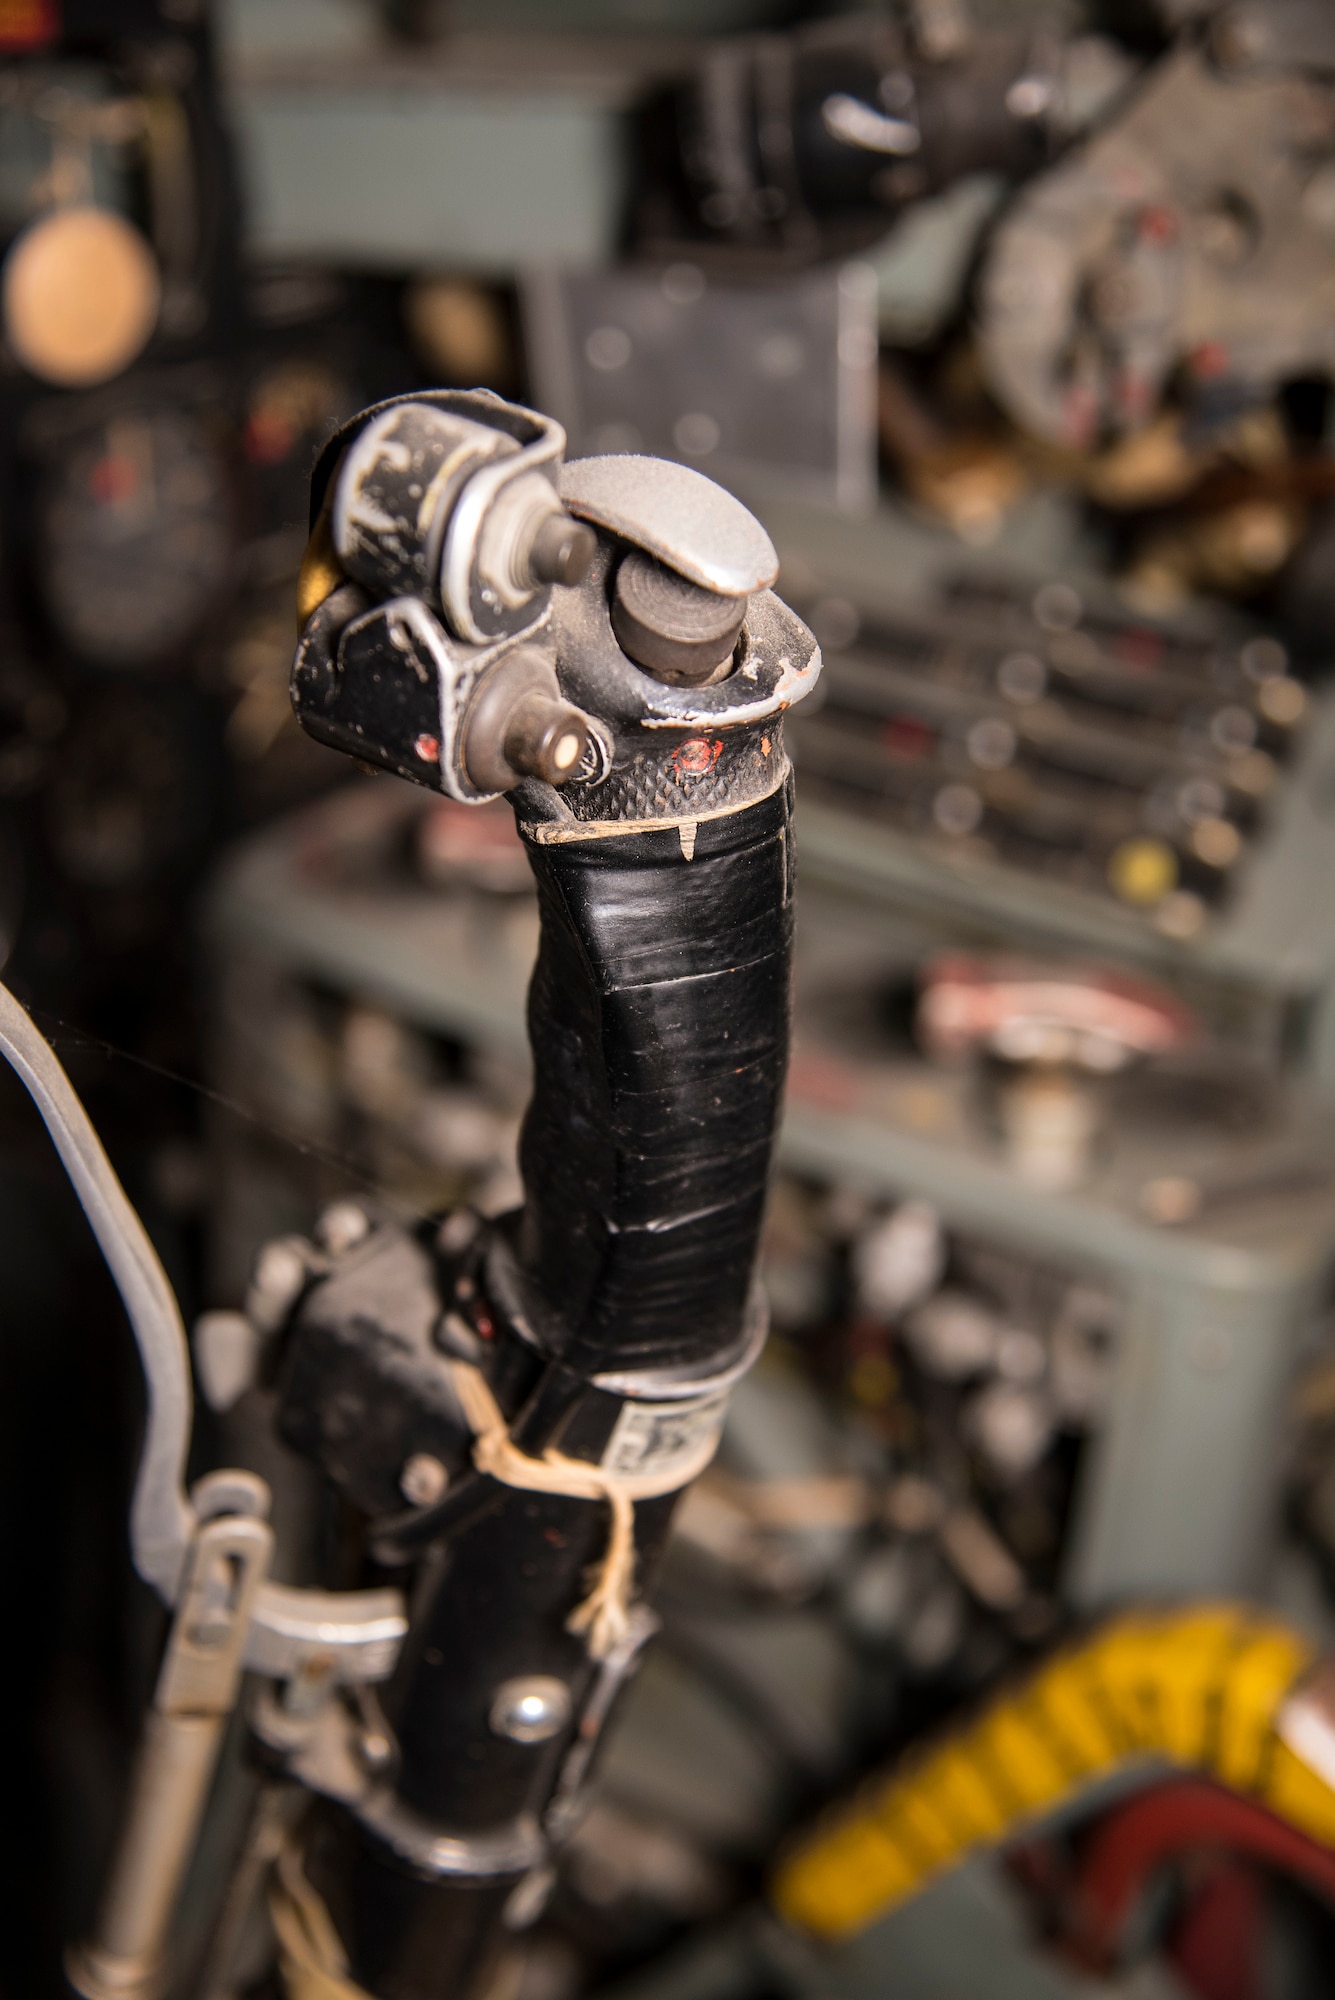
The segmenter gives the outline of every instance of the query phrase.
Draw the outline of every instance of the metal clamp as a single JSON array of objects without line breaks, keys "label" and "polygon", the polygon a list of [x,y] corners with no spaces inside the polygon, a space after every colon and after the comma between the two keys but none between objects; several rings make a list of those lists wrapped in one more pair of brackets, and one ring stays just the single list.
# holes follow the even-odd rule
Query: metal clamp
[{"label": "metal clamp", "polygon": [[[274,1542],[270,1527],[251,1513],[202,1520],[191,1541],[181,1582],[178,1605],[137,1759],[126,1816],[92,1940],[70,1954],[67,1969],[73,1987],[88,2000],[154,2000],[163,1989],[168,1932],[184,1875],[193,1854],[226,1727],[239,1690],[247,1632]],[[225,1474],[221,1492],[198,1492],[202,1509],[214,1499],[236,1496],[238,1481]],[[267,1490],[256,1480],[249,1498],[267,1508]]]},{"label": "metal clamp", "polygon": [[[480,648],[454,641],[426,605],[414,598],[396,597],[355,617],[338,636],[336,661],[340,704],[351,704],[364,687],[382,714],[397,683],[401,683],[402,740],[383,745],[420,782],[430,777],[449,796],[468,804],[498,797],[499,787],[489,790],[473,782],[465,762],[463,718],[474,693],[485,674],[514,649],[508,639]],[[298,659],[301,665],[325,643],[322,632],[303,634]],[[551,611],[547,607],[528,640],[538,636]],[[555,666],[550,677],[556,690]]]},{"label": "metal clamp", "polygon": [[405,1804],[385,1780],[381,1766],[368,1761],[359,1720],[337,1699],[325,1701],[309,1716],[292,1715],[268,1690],[260,1689],[250,1707],[250,1722],[257,1736],[282,1756],[288,1774],[309,1790],[339,1803],[370,1833],[417,1872],[430,1876],[504,1876],[523,1873],[546,1860],[549,1842],[543,1826],[529,1814],[481,1832],[460,1833],[428,1821]]},{"label": "metal clamp", "polygon": [[[543,620],[570,548],[570,527],[556,490],[556,473],[565,444],[564,430],[550,419],[506,403],[489,392],[444,391],[397,398],[368,413],[345,447],[329,500],[332,546],[344,571],[378,596],[414,594],[441,608],[450,630],[465,644],[485,645],[530,631]],[[566,532],[552,539],[552,525],[564,522]]]}]

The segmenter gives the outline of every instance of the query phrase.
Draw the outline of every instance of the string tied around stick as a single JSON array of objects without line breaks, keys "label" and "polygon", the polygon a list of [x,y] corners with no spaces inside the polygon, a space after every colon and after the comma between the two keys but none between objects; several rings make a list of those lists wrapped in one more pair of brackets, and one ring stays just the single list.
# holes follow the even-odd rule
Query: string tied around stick
[{"label": "string tied around stick", "polygon": [[563,1454],[550,1445],[538,1458],[524,1453],[510,1437],[508,1424],[483,1374],[472,1364],[452,1358],[449,1365],[453,1385],[473,1438],[473,1463],[479,1471],[512,1488],[603,1502],[609,1511],[609,1529],[606,1547],[590,1589],[565,1622],[567,1631],[584,1637],[590,1658],[602,1662],[624,1641],[629,1630],[635,1567],[635,1503],[679,1490],[700,1474],[713,1458],[719,1440],[716,1426],[705,1429],[693,1454],[673,1453],[669,1462],[637,1472],[624,1472]]}]

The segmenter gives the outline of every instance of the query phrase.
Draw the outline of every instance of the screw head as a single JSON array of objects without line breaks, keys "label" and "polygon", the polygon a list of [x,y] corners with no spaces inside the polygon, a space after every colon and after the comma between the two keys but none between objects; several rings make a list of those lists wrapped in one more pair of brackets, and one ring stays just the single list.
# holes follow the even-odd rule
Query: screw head
[{"label": "screw head", "polygon": [[357,1740],[357,1748],[363,1764],[370,1770],[377,1771],[385,1769],[393,1759],[393,1743],[383,1729],[368,1727],[363,1730]]},{"label": "screw head", "polygon": [[404,1464],[400,1477],[400,1488],[405,1498],[414,1506],[423,1507],[431,1505],[442,1497],[448,1484],[448,1473],[441,1461],[430,1453],[414,1453]]},{"label": "screw head", "polygon": [[546,516],[536,533],[529,556],[529,566],[534,577],[541,583],[558,584],[568,587],[579,585],[587,575],[597,548],[597,539],[592,529],[562,513],[551,513]]},{"label": "screw head", "polygon": [[296,1239],[279,1238],[264,1245],[258,1254],[245,1301],[245,1314],[261,1333],[275,1332],[281,1326],[303,1291],[309,1275],[307,1264]]},{"label": "screw head", "polygon": [[481,1228],[481,1219],[477,1212],[466,1207],[451,1211],[441,1223],[437,1235],[437,1246],[442,1253],[448,1256],[459,1256],[470,1247],[477,1237]]},{"label": "screw head", "polygon": [[551,1676],[531,1675],[516,1677],[501,1684],[494,1695],[489,1716],[490,1726],[495,1734],[516,1742],[528,1744],[546,1741],[560,1733],[569,1724],[572,1708],[570,1691],[565,1683]]},{"label": "screw head", "polygon": [[315,1225],[315,1234],[322,1247],[336,1255],[345,1253],[364,1240],[370,1229],[370,1219],[360,1204],[352,1200],[342,1199],[331,1203],[323,1212]]}]

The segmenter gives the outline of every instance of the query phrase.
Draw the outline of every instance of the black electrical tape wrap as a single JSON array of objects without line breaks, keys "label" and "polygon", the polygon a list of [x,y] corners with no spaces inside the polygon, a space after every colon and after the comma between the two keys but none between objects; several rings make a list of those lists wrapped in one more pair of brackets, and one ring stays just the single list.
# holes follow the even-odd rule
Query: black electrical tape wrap
[{"label": "black electrical tape wrap", "polygon": [[[746,1348],[754,1328],[748,1307],[788,1042],[791,900],[790,778],[765,798],[686,829],[659,825],[598,837],[564,822],[579,838],[553,843],[525,834],[539,889],[543,933],[529,1002],[536,1080],[521,1147],[527,1194],[518,1243],[527,1313],[545,1351],[583,1385],[559,1447],[579,1451],[582,1425],[595,1421],[594,1460],[621,1400],[589,1385],[601,1371],[718,1375]],[[532,1747],[499,1738],[486,1719],[498,1684],[514,1674],[552,1674],[569,1687],[580,1716],[597,1670],[568,1621],[608,1543],[607,1512],[579,1498],[480,1486],[483,1504],[423,1566],[414,1598],[413,1636],[384,1701],[402,1758],[392,1786],[402,1809],[463,1839],[542,1820],[565,1762],[568,1737]],[[412,2000],[474,1990],[519,1871],[461,1862],[456,1873],[418,1882],[402,1858],[323,1813],[314,1823],[309,1867],[339,1923],[357,1977],[377,1994]],[[677,1496],[669,1493],[636,1507],[636,1596],[650,1591]]]},{"label": "black electrical tape wrap", "polygon": [[520,1146],[527,1200],[520,1248],[542,1341],[579,1374],[609,1367],[685,1370],[722,1360],[741,1342],[788,1050],[791,924],[791,779],[755,806],[696,823],[690,860],[676,826],[550,845],[527,841],[540,896],[542,939],[528,1006],[536,1079]]}]

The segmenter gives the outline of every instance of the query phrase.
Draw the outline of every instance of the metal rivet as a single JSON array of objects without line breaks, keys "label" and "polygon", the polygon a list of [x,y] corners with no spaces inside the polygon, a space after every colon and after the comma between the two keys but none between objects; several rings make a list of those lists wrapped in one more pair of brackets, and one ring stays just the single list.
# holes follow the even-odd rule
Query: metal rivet
[{"label": "metal rivet", "polygon": [[393,1743],[384,1731],[368,1727],[360,1734],[357,1745],[360,1756],[366,1767],[372,1770],[381,1770],[388,1766],[393,1757]]},{"label": "metal rivet", "polygon": [[481,1227],[481,1219],[476,1212],[465,1207],[453,1211],[442,1221],[437,1234],[437,1245],[443,1254],[453,1256],[461,1255],[475,1240]]},{"label": "metal rivet", "polygon": [[1157,1224],[1172,1226],[1192,1221],[1200,1212],[1205,1198],[1198,1182],[1186,1176],[1170,1175],[1157,1178],[1146,1183],[1140,1190],[1140,1205],[1145,1214]]},{"label": "metal rivet", "polygon": [[280,1327],[306,1286],[309,1274],[308,1266],[297,1239],[277,1239],[266,1244],[259,1252],[245,1300],[245,1314],[261,1333],[275,1332]]},{"label": "metal rivet", "polygon": [[193,1328],[192,1347],[200,1386],[210,1407],[220,1413],[228,1411],[255,1382],[260,1357],[261,1341],[259,1331],[244,1314],[226,1309],[203,1313]]},{"label": "metal rivet", "polygon": [[404,1496],[412,1505],[420,1507],[431,1505],[443,1495],[448,1484],[448,1473],[439,1459],[429,1453],[414,1453],[404,1464],[400,1478],[400,1487]]},{"label": "metal rivet", "polygon": [[324,1210],[315,1226],[315,1235],[323,1247],[334,1254],[346,1253],[366,1238],[370,1229],[370,1219],[360,1204],[350,1200],[338,1200]]},{"label": "metal rivet", "polygon": [[521,1743],[536,1743],[548,1740],[562,1731],[569,1722],[572,1707],[570,1692],[565,1683],[552,1676],[519,1676],[503,1683],[494,1696],[489,1715],[490,1726],[496,1734]]}]

